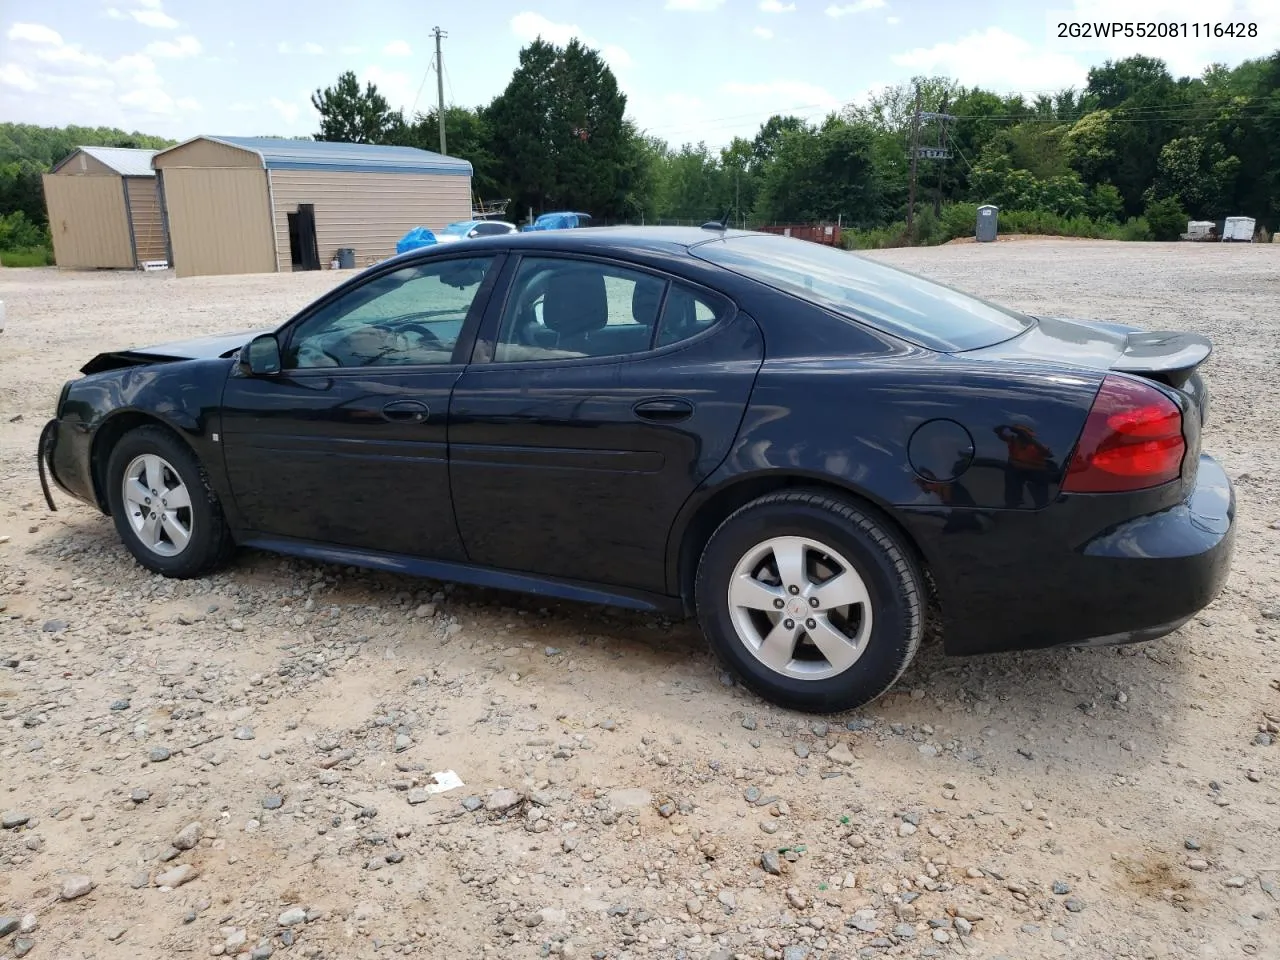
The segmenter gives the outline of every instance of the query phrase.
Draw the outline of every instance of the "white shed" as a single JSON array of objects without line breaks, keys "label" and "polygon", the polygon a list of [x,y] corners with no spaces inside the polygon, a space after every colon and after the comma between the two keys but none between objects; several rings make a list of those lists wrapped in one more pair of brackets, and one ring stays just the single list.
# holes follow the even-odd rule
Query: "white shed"
[{"label": "white shed", "polygon": [[1255,231],[1255,218],[1239,216],[1226,218],[1222,238],[1222,242],[1252,242]]}]

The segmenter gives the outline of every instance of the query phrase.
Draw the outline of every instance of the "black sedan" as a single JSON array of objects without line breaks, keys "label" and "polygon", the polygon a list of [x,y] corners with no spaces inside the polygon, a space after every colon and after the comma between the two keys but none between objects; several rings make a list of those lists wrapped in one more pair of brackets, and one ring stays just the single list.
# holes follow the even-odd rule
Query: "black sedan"
[{"label": "black sedan", "polygon": [[1202,336],[1022,314],[854,255],[780,236],[704,229],[618,228],[517,234],[415,251],[363,271],[274,330],[100,354],[65,386],[40,441],[41,476],[112,517],[123,541],[143,566],[169,577],[197,577],[225,563],[236,544],[324,561],[697,617],[714,650],[757,692],[786,706],[826,712],[861,705],[889,689],[914,656],[928,618],[940,624],[948,651],[956,654],[1154,638],[1176,629],[1216,596],[1230,567],[1235,496],[1222,468],[1199,450],[1208,397],[1198,369],[1212,348]]}]

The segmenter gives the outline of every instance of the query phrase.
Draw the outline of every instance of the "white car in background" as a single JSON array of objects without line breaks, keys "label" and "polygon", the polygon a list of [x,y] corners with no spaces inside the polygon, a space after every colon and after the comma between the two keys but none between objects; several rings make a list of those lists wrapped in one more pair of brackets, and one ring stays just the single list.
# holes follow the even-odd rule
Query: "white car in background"
[{"label": "white car in background", "polygon": [[519,231],[514,224],[505,221],[487,220],[467,220],[449,224],[442,230],[435,233],[436,243],[447,243],[470,238],[515,233]]}]

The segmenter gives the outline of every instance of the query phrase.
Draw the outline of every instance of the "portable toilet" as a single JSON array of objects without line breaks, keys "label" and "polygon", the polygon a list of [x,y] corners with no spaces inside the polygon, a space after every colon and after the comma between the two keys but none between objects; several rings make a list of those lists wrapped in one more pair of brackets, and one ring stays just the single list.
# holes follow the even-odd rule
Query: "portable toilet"
[{"label": "portable toilet", "polygon": [[1227,217],[1225,221],[1222,238],[1222,242],[1253,242],[1255,227],[1255,219],[1248,217]]},{"label": "portable toilet", "polygon": [[995,205],[982,205],[977,208],[976,229],[975,235],[978,242],[991,242],[997,239],[997,231],[998,209]]}]

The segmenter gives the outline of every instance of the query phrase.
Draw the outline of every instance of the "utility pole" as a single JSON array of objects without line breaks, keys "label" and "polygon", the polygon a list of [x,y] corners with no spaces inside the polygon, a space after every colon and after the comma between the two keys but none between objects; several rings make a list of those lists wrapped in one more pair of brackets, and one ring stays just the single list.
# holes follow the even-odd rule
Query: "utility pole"
[{"label": "utility pole", "polygon": [[922,94],[917,83],[911,136],[909,192],[907,218],[906,222],[908,242],[914,238],[914,211],[916,194],[919,138],[919,132],[921,116]]},{"label": "utility pole", "polygon": [[[948,95],[944,93],[939,114],[938,149],[940,158],[945,156],[947,144],[947,111],[949,103]],[[934,217],[940,217],[941,213],[943,182],[945,164],[940,160],[938,167],[938,177],[934,201]]]},{"label": "utility pole", "polygon": [[441,39],[447,37],[447,33],[438,27],[432,28],[436,46],[436,63],[438,87],[438,121],[440,145],[440,154],[447,154],[445,120],[444,89],[443,76],[443,66],[441,50]]}]

